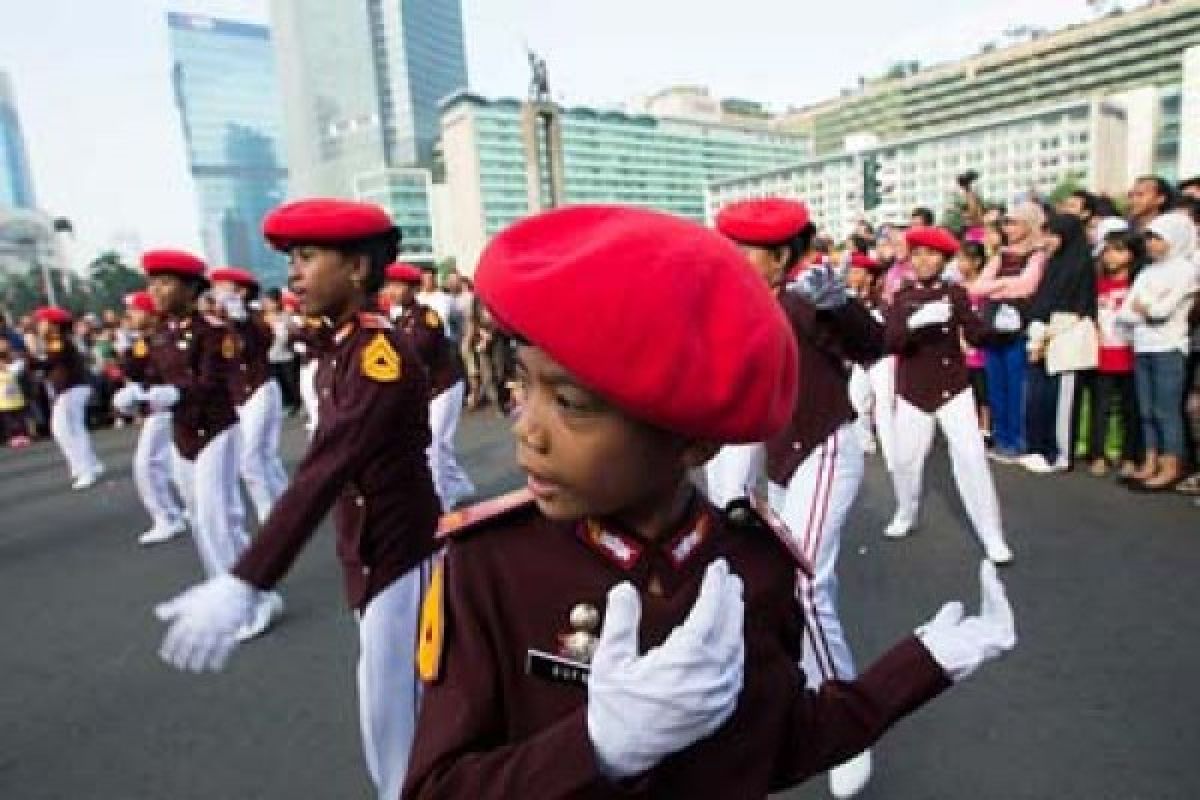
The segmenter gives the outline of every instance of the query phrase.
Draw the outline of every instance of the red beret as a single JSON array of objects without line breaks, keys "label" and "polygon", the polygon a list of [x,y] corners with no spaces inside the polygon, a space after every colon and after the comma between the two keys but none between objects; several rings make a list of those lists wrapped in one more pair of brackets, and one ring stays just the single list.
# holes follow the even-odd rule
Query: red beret
[{"label": "red beret", "polygon": [[959,242],[955,236],[943,228],[931,226],[908,229],[905,234],[905,240],[910,248],[923,246],[942,253],[947,256],[952,256],[959,251]]},{"label": "red beret", "polygon": [[143,269],[147,275],[170,274],[186,277],[204,277],[206,270],[206,262],[191,254],[183,251],[170,249],[149,250],[142,254],[142,263]]},{"label": "red beret", "polygon": [[298,244],[336,244],[355,241],[390,232],[395,227],[388,213],[378,206],[373,204],[336,199],[315,198],[286,203],[269,212],[263,220],[263,233],[272,246],[280,250],[286,250]]},{"label": "red beret", "polygon": [[257,277],[251,272],[245,269],[237,267],[222,267],[211,270],[208,276],[211,282],[224,281],[231,282],[244,287],[257,287],[259,284]]},{"label": "red beret", "polygon": [[422,270],[415,266],[401,262],[396,262],[387,267],[385,275],[386,280],[391,281],[398,281],[408,283],[420,283],[422,279]]},{"label": "red beret", "polygon": [[809,224],[810,216],[807,208],[802,202],[781,198],[765,198],[735,202],[723,208],[716,216],[716,227],[720,233],[738,242],[751,245],[776,245],[796,236]]},{"label": "red beret", "polygon": [[72,323],[72,315],[67,310],[53,306],[42,306],[34,310],[34,318],[39,321],[45,321],[53,324],[64,325]]},{"label": "red beret", "polygon": [[543,350],[581,382],[634,417],[668,430],[720,442],[749,442],[765,440],[783,427],[791,416],[797,394],[797,350],[789,324],[765,283],[751,270],[735,246],[712,231],[683,219],[647,209],[582,205],[549,211],[521,220],[495,237],[482,254],[475,273],[476,293],[503,326]]},{"label": "red beret", "polygon": [[873,271],[880,269],[881,265],[877,260],[864,253],[854,252],[851,257],[850,266]]},{"label": "red beret", "polygon": [[157,309],[152,295],[147,291],[143,290],[127,294],[124,299],[125,304],[128,309],[141,311],[149,313],[155,313]]}]

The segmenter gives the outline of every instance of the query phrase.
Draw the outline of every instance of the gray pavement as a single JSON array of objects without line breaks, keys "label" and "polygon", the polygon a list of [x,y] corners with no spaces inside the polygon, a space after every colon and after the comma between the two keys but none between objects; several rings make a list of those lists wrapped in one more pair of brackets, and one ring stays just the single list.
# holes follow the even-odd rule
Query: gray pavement
[{"label": "gray pavement", "polygon": [[[110,470],[99,486],[85,493],[69,493],[62,460],[49,442],[0,456],[0,799],[87,798],[109,799],[366,798],[370,792],[359,750],[354,690],[355,626],[343,606],[329,527],[323,527],[284,584],[288,614],[272,634],[239,650],[226,673],[202,677],[173,673],[155,655],[162,630],[149,609],[201,577],[196,554],[186,537],[147,551],[133,542],[146,523],[128,475],[134,430],[99,432],[96,445]],[[1035,479],[1013,467],[995,468],[1016,564],[1003,573],[1015,605],[1021,642],[1017,651],[897,726],[876,749],[876,777],[862,799],[1194,800],[1200,793],[1200,511],[1175,496],[1135,497],[1105,481],[1079,474]],[[930,461],[921,532],[899,543],[879,536],[891,512],[887,478],[874,460],[845,534],[841,562],[843,619],[860,663],[866,663],[953,597],[976,604],[978,558],[941,451]],[[484,494],[518,486],[505,429],[493,414],[467,415],[460,434],[465,463]],[[285,450],[294,460],[304,445],[298,424],[289,421]],[[826,798],[820,778],[787,798]]]}]

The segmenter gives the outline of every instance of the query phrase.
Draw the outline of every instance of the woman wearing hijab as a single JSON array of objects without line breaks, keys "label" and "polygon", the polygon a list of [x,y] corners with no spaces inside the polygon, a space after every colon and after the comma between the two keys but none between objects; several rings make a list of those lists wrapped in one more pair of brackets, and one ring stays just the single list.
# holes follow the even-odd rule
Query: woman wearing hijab
[{"label": "woman wearing hijab", "polygon": [[1131,328],[1135,354],[1135,377],[1146,452],[1144,465],[1131,478],[1131,488],[1158,492],[1173,487],[1184,475],[1186,451],[1182,405],[1186,359],[1189,345],[1188,315],[1198,288],[1197,267],[1193,259],[1197,246],[1197,228],[1185,213],[1173,212],[1161,215],[1150,222],[1144,231],[1147,252],[1152,262],[1137,275],[1117,319]]},{"label": "woman wearing hijab", "polygon": [[1078,373],[1095,368],[1098,352],[1095,324],[1097,309],[1095,268],[1083,223],[1072,215],[1054,215],[1046,223],[1046,240],[1050,254],[1041,279],[1028,307],[1029,330],[1026,411],[1027,453],[1020,463],[1035,474],[1069,470],[1077,425]]}]

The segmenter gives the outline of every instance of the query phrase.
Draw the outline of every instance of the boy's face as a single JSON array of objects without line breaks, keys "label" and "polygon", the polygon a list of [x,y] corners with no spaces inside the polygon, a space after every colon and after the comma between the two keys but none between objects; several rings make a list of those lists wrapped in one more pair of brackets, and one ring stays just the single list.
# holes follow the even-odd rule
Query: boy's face
[{"label": "boy's face", "polygon": [[851,266],[848,271],[846,280],[848,288],[859,294],[866,292],[869,289],[871,281],[871,275],[869,271],[863,268]]},{"label": "boy's face", "polygon": [[360,284],[366,279],[365,257],[347,255],[337,249],[308,245],[299,245],[289,251],[289,286],[298,298],[304,313],[313,316],[327,316],[337,319],[344,315],[354,296],[356,281]]},{"label": "boy's face", "polygon": [[523,345],[517,350],[517,378],[520,409],[513,428],[518,465],[524,470],[540,511],[553,520],[568,520],[594,516],[608,516],[620,519],[638,518],[676,495],[686,470],[702,463],[713,454],[711,446],[693,442],[631,418],[583,386],[539,348]]},{"label": "boy's face", "polygon": [[178,276],[167,274],[157,274],[149,277],[147,287],[154,299],[156,307],[168,315],[178,316],[190,313],[195,301],[194,291]]},{"label": "boy's face", "polygon": [[131,309],[128,310],[128,319],[132,329],[138,331],[148,331],[152,326],[153,315],[146,312],[140,309]]},{"label": "boy's face", "polygon": [[416,285],[403,281],[390,280],[385,283],[381,293],[388,305],[406,307],[412,304],[416,297]]},{"label": "boy's face", "polygon": [[212,282],[212,289],[217,295],[245,297],[246,289],[236,282],[230,281],[222,280]]},{"label": "boy's face", "polygon": [[910,255],[910,261],[919,280],[926,281],[936,278],[943,272],[947,257],[939,251],[925,246],[917,246],[912,249]]}]

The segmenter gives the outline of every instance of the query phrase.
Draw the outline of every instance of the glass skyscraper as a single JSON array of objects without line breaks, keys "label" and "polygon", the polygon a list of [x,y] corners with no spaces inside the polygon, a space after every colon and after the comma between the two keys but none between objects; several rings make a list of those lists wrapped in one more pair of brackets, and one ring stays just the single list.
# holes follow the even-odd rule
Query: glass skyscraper
[{"label": "glass skyscraper", "polygon": [[355,196],[355,186],[360,177],[387,169],[431,166],[433,148],[440,131],[440,100],[467,85],[467,76],[460,0],[366,0],[352,3],[323,0],[271,0],[271,20],[279,58],[293,192],[299,195]]},{"label": "glass skyscraper", "polygon": [[287,173],[282,152],[282,119],[271,35],[265,26],[172,12],[167,14],[172,62],[171,80],[188,151],[189,165],[198,196],[201,229],[206,255],[211,263],[236,265],[252,269],[266,286],[283,285],[286,277],[286,260],[266,245],[259,230],[263,216],[286,198]]},{"label": "glass skyscraper", "polygon": [[32,184],[24,142],[12,88],[7,74],[0,72],[0,205],[19,208],[32,209],[35,203]]}]

